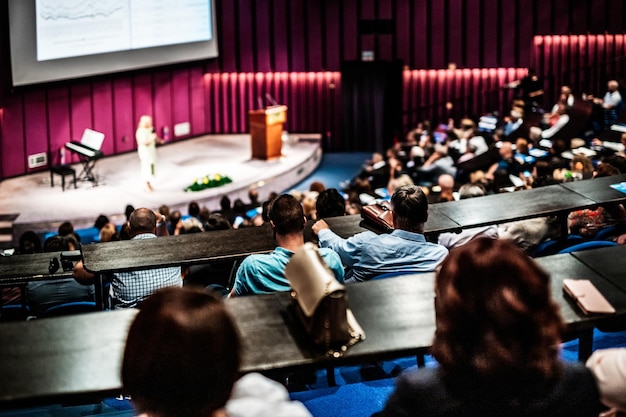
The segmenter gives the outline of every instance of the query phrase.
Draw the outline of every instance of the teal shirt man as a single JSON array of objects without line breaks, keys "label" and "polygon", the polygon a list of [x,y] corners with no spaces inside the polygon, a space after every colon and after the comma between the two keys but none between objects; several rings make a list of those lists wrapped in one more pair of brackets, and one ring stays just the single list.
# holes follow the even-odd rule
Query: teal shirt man
[{"label": "teal shirt man", "polygon": [[[251,255],[244,259],[237,271],[232,294],[238,296],[244,295],[261,294],[290,290],[290,285],[284,273],[287,264],[291,258],[294,252],[279,246],[270,254],[265,254]],[[323,248],[318,251],[325,262],[333,272],[337,280],[342,283],[344,282],[344,270],[339,255],[330,249]]]}]

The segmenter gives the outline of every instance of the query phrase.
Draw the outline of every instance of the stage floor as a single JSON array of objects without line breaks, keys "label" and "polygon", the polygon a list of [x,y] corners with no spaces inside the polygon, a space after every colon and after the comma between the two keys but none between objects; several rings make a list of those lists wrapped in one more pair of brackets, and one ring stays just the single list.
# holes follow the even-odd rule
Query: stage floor
[{"label": "stage floor", "polygon": [[[76,228],[90,227],[99,214],[103,214],[119,225],[125,220],[124,211],[127,204],[156,209],[163,203],[186,214],[188,202],[195,201],[211,210],[219,210],[219,201],[223,195],[228,195],[232,202],[238,197],[247,203],[249,188],[258,188],[261,200],[265,199],[271,192],[283,192],[301,181],[313,172],[321,162],[322,150],[319,135],[291,134],[288,140],[283,142],[282,157],[267,161],[251,159],[250,135],[209,135],[167,144],[157,148],[157,169],[153,192],[147,192],[140,177],[138,156],[135,152],[103,158],[97,161],[94,171],[98,178],[97,187],[88,181],[78,181],[76,190],[66,176],[66,191],[61,190],[61,177],[55,174],[53,187],[51,187],[49,170],[6,180],[0,182],[0,215],[18,215],[12,223],[14,237],[26,230],[55,230],[62,221],[71,221]],[[222,186],[197,192],[185,192],[184,188],[191,184],[196,178],[213,174],[228,175],[234,182]],[[73,164],[78,175],[82,169],[81,164]]]}]

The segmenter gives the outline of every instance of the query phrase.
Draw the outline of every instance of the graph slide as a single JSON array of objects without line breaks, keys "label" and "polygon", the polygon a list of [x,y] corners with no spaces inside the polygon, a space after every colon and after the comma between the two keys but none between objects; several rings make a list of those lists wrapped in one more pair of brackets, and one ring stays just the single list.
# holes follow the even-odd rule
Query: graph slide
[{"label": "graph slide", "polygon": [[36,0],[37,56],[37,61],[43,61],[176,44],[211,40],[211,11],[210,2],[206,0]]}]

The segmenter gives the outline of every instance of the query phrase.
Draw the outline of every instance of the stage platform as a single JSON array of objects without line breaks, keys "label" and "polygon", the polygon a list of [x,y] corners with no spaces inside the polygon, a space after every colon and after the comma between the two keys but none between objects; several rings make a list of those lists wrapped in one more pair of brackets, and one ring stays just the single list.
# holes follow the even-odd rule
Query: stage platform
[{"label": "stage platform", "polygon": [[[322,150],[320,134],[290,134],[288,139],[283,142],[282,157],[272,160],[251,159],[251,143],[249,135],[208,135],[166,144],[157,148],[157,169],[153,192],[147,192],[140,176],[140,165],[136,152],[102,158],[97,161],[94,171],[97,176],[97,187],[91,181],[78,181],[76,190],[67,176],[65,191],[61,190],[61,178],[55,174],[54,187],[50,187],[50,170],[0,181],[0,217],[13,218],[11,233],[15,239],[25,230],[44,231],[55,230],[63,221],[71,221],[75,228],[91,227],[98,215],[103,214],[118,225],[125,221],[124,213],[126,205],[156,209],[164,203],[186,215],[189,202],[194,201],[211,210],[219,210],[219,201],[224,194],[233,201],[238,198],[248,203],[248,189],[257,188],[262,201],[272,192],[283,192],[302,181],[316,169],[322,158]],[[228,175],[234,182],[222,186],[197,192],[184,192],[185,188],[197,178],[213,174]],[[73,164],[78,175],[83,167],[79,164]]]}]

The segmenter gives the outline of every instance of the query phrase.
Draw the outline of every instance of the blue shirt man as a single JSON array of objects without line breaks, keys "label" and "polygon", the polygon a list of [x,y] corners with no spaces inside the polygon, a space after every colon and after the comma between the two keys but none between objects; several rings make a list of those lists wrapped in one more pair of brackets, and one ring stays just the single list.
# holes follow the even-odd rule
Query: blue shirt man
[{"label": "blue shirt man", "polygon": [[418,273],[434,271],[448,254],[448,250],[440,245],[427,242],[423,234],[423,228],[428,216],[428,204],[426,196],[418,186],[410,185],[397,188],[391,198],[393,213],[394,231],[390,234],[383,234],[379,235],[369,231],[363,232],[346,239],[340,237],[331,231],[327,223],[322,220],[318,221],[313,227],[313,231],[318,235],[320,246],[332,249],[339,254],[344,265],[349,268],[344,282],[349,283],[369,280],[377,275],[396,272]]},{"label": "blue shirt man", "polygon": [[[268,208],[268,215],[270,224],[273,230],[277,246],[271,254],[261,254],[249,255],[238,268],[230,296],[234,296],[258,294],[264,294],[279,291],[287,291],[291,288],[284,274],[285,267],[291,257],[304,243],[304,229],[306,221],[300,202],[291,195],[283,194],[271,202]],[[344,270],[338,254],[329,249],[321,249],[320,254],[339,282],[344,282]]]}]

